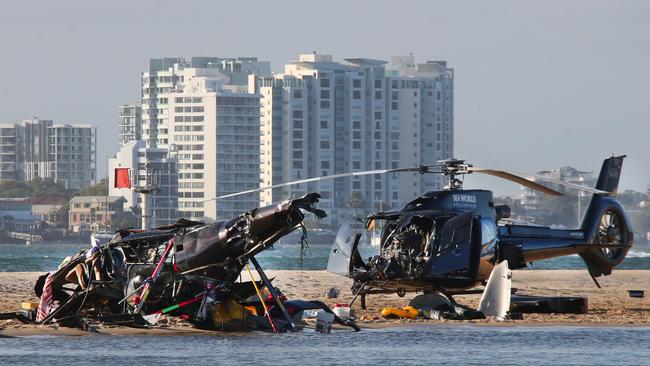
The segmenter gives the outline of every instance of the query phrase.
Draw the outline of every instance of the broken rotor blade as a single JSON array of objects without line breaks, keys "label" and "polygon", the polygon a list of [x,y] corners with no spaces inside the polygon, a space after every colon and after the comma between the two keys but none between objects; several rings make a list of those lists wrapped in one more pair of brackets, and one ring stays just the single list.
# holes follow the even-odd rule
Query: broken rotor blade
[{"label": "broken rotor blade", "polygon": [[473,173],[479,173],[493,176],[508,180],[549,195],[556,196],[561,196],[562,193],[530,180],[515,174],[500,170],[475,167],[468,167],[468,172]]},{"label": "broken rotor blade", "polygon": [[440,166],[438,165],[420,165],[415,167],[371,170],[367,171],[350,172],[337,174],[326,176],[315,177],[283,183],[273,185],[239,192],[224,195],[202,201],[205,202],[238,196],[282,187],[302,184],[332,179],[343,178],[353,176],[361,176],[392,173],[410,172],[429,173],[434,173],[428,170],[429,167]]}]

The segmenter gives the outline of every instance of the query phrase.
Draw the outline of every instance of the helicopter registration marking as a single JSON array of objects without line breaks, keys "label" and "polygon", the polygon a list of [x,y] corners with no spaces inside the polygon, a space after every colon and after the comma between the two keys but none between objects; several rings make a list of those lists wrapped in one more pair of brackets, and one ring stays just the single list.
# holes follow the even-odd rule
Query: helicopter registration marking
[{"label": "helicopter registration marking", "polygon": [[468,208],[473,209],[477,208],[477,201],[476,196],[472,195],[457,194],[453,194],[452,196],[453,206],[459,208]]}]

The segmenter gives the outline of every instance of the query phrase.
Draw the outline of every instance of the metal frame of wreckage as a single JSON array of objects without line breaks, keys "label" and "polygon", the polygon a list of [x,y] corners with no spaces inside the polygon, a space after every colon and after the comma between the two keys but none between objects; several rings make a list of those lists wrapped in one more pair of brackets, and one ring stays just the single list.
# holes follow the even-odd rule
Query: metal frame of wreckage
[{"label": "metal frame of wreckage", "polygon": [[[64,302],[46,316],[39,324],[48,324],[61,313],[77,307],[73,314],[56,320],[60,324],[79,326],[85,329],[89,328],[86,317],[79,315],[93,292],[113,292],[113,298],[117,298],[116,287],[110,289],[110,285],[119,284],[123,298],[116,303],[121,306],[120,311],[113,309],[109,315],[98,314],[87,318],[115,324],[137,326],[147,324],[141,313],[150,291],[156,280],[162,273],[168,271],[172,274],[173,286],[172,299],[181,293],[176,283],[183,282],[184,276],[224,263],[215,263],[181,272],[176,265],[174,254],[176,250],[174,243],[176,238],[198,227],[206,226],[208,224],[181,219],[176,224],[147,231],[124,229],[118,231],[122,238],[102,246],[91,257],[87,258],[88,251],[81,251],[67,263],[53,274],[56,278],[53,283],[61,284],[55,292],[55,299],[62,300],[62,292],[68,297]],[[263,241],[259,241],[249,250],[232,260],[244,266],[249,262],[253,264],[260,278],[259,284],[266,288],[286,322],[284,326],[290,330],[295,330],[295,324],[284,305],[280,296],[259,263],[254,256],[266,247]],[[144,315],[165,314],[200,301],[205,301],[209,291],[224,287],[217,285],[202,290],[185,300]],[[145,265],[150,266],[156,264],[155,270],[138,287],[127,293],[133,267]],[[272,330],[276,333],[282,330],[279,323],[273,319],[258,287],[258,282],[249,274]],[[72,289],[60,283],[70,283],[66,276],[80,264],[82,269],[77,279],[79,287]],[[112,250],[118,250],[122,252],[125,270],[121,273],[111,272],[116,270]],[[157,263],[147,261],[142,254],[153,249],[157,250],[153,257],[158,258],[159,249],[164,243],[168,244]],[[104,264],[99,270],[110,276],[112,280],[98,280],[94,278],[96,262],[100,258]],[[356,331],[361,330],[352,322],[344,320],[335,315],[335,322],[351,327]],[[34,290],[42,289],[46,276],[37,282]],[[128,298],[134,298],[135,309],[129,311]],[[171,266],[165,267],[165,263],[171,252]],[[326,312],[333,313],[325,304],[319,303]],[[132,252],[128,255],[123,251],[128,246]],[[128,257],[137,258],[137,262],[128,262]],[[110,261],[109,269],[104,265]],[[182,279],[173,278],[180,275]]]},{"label": "metal frame of wreckage", "polygon": [[[124,242],[131,242],[139,248],[135,249],[132,245],[128,245],[131,250],[130,256],[139,260],[135,262],[125,262],[126,273],[122,274],[127,282],[132,268],[139,265],[153,265],[142,258],[138,250],[157,249],[154,258],[158,255],[157,250],[160,245],[173,240],[177,233],[202,224],[202,223],[184,220],[176,224],[155,229],[155,234],[151,231],[144,231],[124,229],[117,232],[125,237],[118,241],[111,241],[98,249],[99,257],[107,258],[113,267],[115,263],[112,250],[120,250],[125,259],[129,257],[124,251]],[[67,263],[56,271],[52,276],[63,276],[63,280],[54,279],[52,288],[55,282],[64,282],[69,272],[78,266],[82,266],[81,275],[86,278],[76,278],[85,284],[78,283],[82,291],[65,287],[61,284],[59,292],[71,292],[71,294],[65,294],[68,298],[60,305],[39,323],[46,324],[53,320],[58,314],[72,306],[79,298],[83,297],[74,315],[56,320],[60,322],[69,319],[78,319],[79,315],[92,291],[107,287],[106,285],[119,283],[118,273],[110,273],[108,268],[100,268],[108,275],[113,275],[111,280],[99,280],[95,278],[94,261],[92,260],[88,264],[87,251],[81,251]],[[117,303],[122,305],[121,314],[127,314],[135,317],[136,313],[128,314],[126,299],[135,293],[135,292]],[[143,285],[153,282],[151,276],[144,281]],[[42,287],[39,280],[36,285],[35,290]],[[126,285],[120,283],[124,295]],[[162,257],[159,264],[164,262],[166,257]],[[114,266],[110,271],[115,271]],[[57,299],[61,299],[60,293]]]}]

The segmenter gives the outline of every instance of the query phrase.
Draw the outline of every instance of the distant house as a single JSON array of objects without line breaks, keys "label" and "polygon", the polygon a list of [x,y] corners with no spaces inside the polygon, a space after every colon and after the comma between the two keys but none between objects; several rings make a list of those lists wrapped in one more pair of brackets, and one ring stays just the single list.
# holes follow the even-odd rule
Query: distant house
[{"label": "distant house", "polygon": [[62,196],[44,196],[42,197],[34,197],[30,199],[32,215],[38,217],[42,223],[43,223],[48,227],[54,229],[68,229],[68,221],[67,200]]},{"label": "distant house", "polygon": [[80,233],[86,231],[92,232],[109,231],[115,230],[124,216],[130,214],[124,211],[125,198],[121,196],[75,196],[70,201],[70,205],[68,215],[68,226],[70,231],[74,233]]},{"label": "distant house", "polygon": [[33,215],[30,200],[30,198],[0,198],[0,230],[24,232],[30,232],[37,228],[39,218]]}]

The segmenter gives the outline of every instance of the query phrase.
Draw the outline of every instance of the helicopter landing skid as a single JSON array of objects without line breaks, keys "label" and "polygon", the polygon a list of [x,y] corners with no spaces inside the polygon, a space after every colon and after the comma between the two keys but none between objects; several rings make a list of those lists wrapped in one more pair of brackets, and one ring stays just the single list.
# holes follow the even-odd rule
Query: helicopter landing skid
[{"label": "helicopter landing skid", "polygon": [[[360,305],[363,310],[367,310],[366,301],[367,295],[374,294],[396,294],[400,297],[406,296],[406,289],[380,289],[366,288],[364,283],[356,292],[352,300],[349,304],[350,308],[359,296],[360,300]],[[484,289],[453,290],[436,289],[432,289],[430,290],[425,290],[422,292],[426,294],[433,293],[437,293],[447,298],[452,304],[456,305],[457,303],[453,296],[462,295],[479,295],[483,293]],[[511,294],[515,294],[517,292],[517,288],[511,288]]]}]

